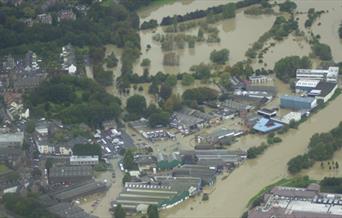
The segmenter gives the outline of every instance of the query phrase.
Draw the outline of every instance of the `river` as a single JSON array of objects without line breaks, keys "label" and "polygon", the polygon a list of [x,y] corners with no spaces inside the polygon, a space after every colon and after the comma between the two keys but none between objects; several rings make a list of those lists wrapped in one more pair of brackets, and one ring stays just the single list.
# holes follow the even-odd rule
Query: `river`
[{"label": "river", "polygon": [[314,115],[299,127],[298,130],[290,130],[283,138],[283,142],[267,149],[265,153],[255,160],[249,160],[230,174],[228,178],[224,180],[218,180],[213,191],[209,196],[209,201],[204,203],[200,203],[199,199],[191,200],[185,204],[165,212],[164,216],[177,218],[184,217],[240,217],[242,213],[246,210],[246,205],[250,198],[267,185],[289,176],[287,172],[287,165],[288,160],[297,155],[305,152],[310,139],[313,134],[319,132],[326,132],[337,126],[342,120],[342,116],[336,116],[336,111],[342,110],[342,96],[339,96],[325,108],[321,111]]},{"label": "river", "polygon": [[[286,135],[282,136],[283,142],[268,149],[263,155],[256,159],[247,161],[224,180],[218,179],[209,198],[209,202],[201,202],[199,198],[192,199],[172,209],[163,211],[163,217],[240,217],[245,210],[248,200],[264,187],[280,179],[288,176],[286,165],[289,159],[306,151],[308,142],[313,134],[319,132],[325,132],[337,126],[342,119],[336,112],[342,109],[342,96],[339,96],[325,108],[313,116],[300,126],[298,130],[290,130]],[[230,65],[244,59],[244,54],[251,44],[263,33],[270,29],[275,17],[271,15],[265,16],[247,16],[241,11],[238,11],[236,18],[219,22],[215,24],[220,30],[221,43],[209,45],[205,43],[196,45],[194,52],[186,49],[176,51],[181,56],[181,62],[179,67],[166,68],[162,66],[162,58],[163,54],[158,44],[152,42],[152,31],[141,31],[141,35],[143,49],[148,44],[152,45],[151,50],[142,52],[142,58],[149,57],[152,61],[151,73],[153,74],[160,70],[167,73],[174,73],[188,71],[189,66],[203,62],[208,62],[209,53],[214,49],[226,48],[230,50]],[[309,0],[301,1],[297,0],[298,11],[306,13],[310,7],[319,10],[326,10],[310,29],[303,29],[307,14],[296,14],[301,28],[307,35],[310,30],[321,36],[321,42],[330,45],[333,57],[336,62],[342,61],[342,42],[338,37],[337,31],[342,19],[342,1],[336,0],[325,1],[321,0]],[[305,40],[294,36],[290,36],[270,49],[264,56],[264,63],[260,64],[254,63],[255,67],[267,66],[265,68],[273,68],[275,62],[283,57],[293,55],[309,55],[311,51],[310,46]],[[156,19],[160,21],[163,16],[171,16],[175,13],[183,14],[199,8],[203,5],[210,6],[221,4],[214,1],[184,1],[171,3],[139,13],[143,20]],[[312,168],[302,172],[302,175],[309,175],[316,179],[321,179],[325,176],[342,176],[342,170],[335,170],[321,169],[319,162]],[[247,148],[259,143],[265,139],[254,135],[241,138],[237,143],[233,144],[231,148]],[[342,151],[337,151],[333,159],[342,162]],[[135,71],[141,73],[141,69],[136,65]],[[194,29],[188,32],[193,33],[198,30]],[[158,28],[157,32],[162,30]]]}]

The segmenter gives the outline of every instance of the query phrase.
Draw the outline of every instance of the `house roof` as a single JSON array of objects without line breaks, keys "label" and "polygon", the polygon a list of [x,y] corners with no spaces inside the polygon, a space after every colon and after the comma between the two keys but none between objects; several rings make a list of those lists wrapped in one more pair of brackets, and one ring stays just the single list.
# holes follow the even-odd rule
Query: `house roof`
[{"label": "house roof", "polygon": [[319,90],[321,91],[319,95],[320,97],[324,97],[331,93],[337,85],[336,83],[327,82],[323,81],[320,81],[316,87],[315,89]]}]

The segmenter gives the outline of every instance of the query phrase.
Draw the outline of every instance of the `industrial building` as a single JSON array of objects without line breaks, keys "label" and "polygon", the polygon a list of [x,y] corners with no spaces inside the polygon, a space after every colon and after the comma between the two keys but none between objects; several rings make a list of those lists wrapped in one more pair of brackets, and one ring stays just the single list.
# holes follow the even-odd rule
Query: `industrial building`
[{"label": "industrial building", "polygon": [[264,203],[260,206],[255,207],[248,212],[248,218],[259,218],[274,217],[289,218],[300,217],[307,218],[311,217],[328,218],[335,218],[342,217],[342,195],[338,194],[330,193],[323,193],[319,192],[320,187],[316,184],[311,184],[306,188],[284,187],[275,187],[268,193],[264,194]]},{"label": "industrial building", "polygon": [[253,129],[258,132],[265,133],[269,133],[276,130],[281,129],[284,125],[280,123],[270,119],[264,118],[260,118],[257,123],[253,126]]},{"label": "industrial building", "polygon": [[337,67],[330,67],[326,70],[322,69],[297,69],[296,74],[297,81],[298,80],[304,79],[311,80],[323,80],[329,82],[333,82],[337,83],[338,79],[339,68]]},{"label": "industrial building", "polygon": [[318,83],[317,86],[308,93],[308,96],[313,97],[315,97],[318,103],[326,103],[334,94],[338,87],[336,83],[326,82],[322,81]]},{"label": "industrial building", "polygon": [[95,165],[99,163],[99,156],[95,155],[93,156],[70,156],[70,165]]},{"label": "industrial building", "polygon": [[56,199],[59,201],[71,201],[81,197],[101,192],[105,192],[108,188],[107,184],[104,182],[98,182],[91,180],[83,183],[70,186],[62,189],[50,194],[51,195]]},{"label": "industrial building", "polygon": [[211,133],[204,136],[198,136],[197,139],[197,143],[202,144],[219,144],[221,145],[230,144],[233,142],[234,138],[243,134],[243,131],[239,131],[226,129],[224,128],[220,128]]},{"label": "industrial building", "polygon": [[258,110],[257,113],[262,116],[268,118],[269,118],[273,117],[277,115],[277,110],[273,109],[261,108],[263,109]]},{"label": "industrial building", "polygon": [[315,98],[309,97],[291,96],[281,96],[280,99],[280,107],[283,108],[291,109],[296,110],[311,110],[317,106],[317,101]]},{"label": "industrial building", "polygon": [[127,211],[138,212],[146,212],[149,205],[155,205],[161,208],[169,208],[183,201],[189,197],[193,195],[199,191],[199,187],[200,181],[198,178],[193,178],[189,177],[185,178],[180,178],[176,177],[170,178],[164,178],[160,177],[162,178],[157,178],[155,182],[127,182],[125,185],[123,190],[112,204],[114,208],[119,204]]},{"label": "industrial building", "polygon": [[21,147],[23,143],[24,137],[24,133],[22,132],[15,132],[17,133],[12,133],[0,134],[0,147]]},{"label": "industrial building", "polygon": [[91,166],[52,166],[54,167],[50,168],[49,173],[48,180],[49,178],[49,184],[56,184],[60,183],[67,184],[73,184],[83,182],[92,178],[93,174],[93,170]]},{"label": "industrial building", "polygon": [[208,185],[212,185],[215,183],[216,179],[216,169],[214,169],[208,166],[199,165],[189,164],[185,164],[178,168],[174,168],[172,174],[173,177],[193,177],[200,178],[202,182],[202,186]]}]

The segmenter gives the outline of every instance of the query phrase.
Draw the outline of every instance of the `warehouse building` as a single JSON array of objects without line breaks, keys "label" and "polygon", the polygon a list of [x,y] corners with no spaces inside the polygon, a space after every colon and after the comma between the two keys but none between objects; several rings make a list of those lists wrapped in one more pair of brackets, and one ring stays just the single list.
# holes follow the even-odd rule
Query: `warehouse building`
[{"label": "warehouse building", "polygon": [[196,165],[186,164],[178,168],[174,168],[172,174],[173,177],[195,177],[200,178],[202,182],[202,186],[208,185],[212,185],[215,183],[216,179],[216,169],[213,169],[207,166],[200,165]]},{"label": "warehouse building", "polygon": [[185,200],[199,191],[199,186],[200,182],[199,178],[192,178],[188,177],[184,178],[172,177],[171,178],[165,177],[158,177],[155,182],[127,182],[125,185],[123,190],[112,204],[114,208],[119,204],[127,211],[136,212],[141,212],[146,213],[147,209],[149,205],[155,205],[161,208],[169,208],[180,203]]},{"label": "warehouse building", "polygon": [[49,184],[56,184],[60,183],[65,184],[73,184],[83,182],[92,178],[93,170],[91,166],[53,166],[49,171]]},{"label": "warehouse building", "polygon": [[317,106],[317,101],[315,98],[309,97],[291,96],[281,96],[280,99],[280,107],[283,108],[291,109],[296,110],[311,110]]},{"label": "warehouse building", "polygon": [[70,165],[95,165],[99,163],[99,156],[95,155],[96,156],[70,156]]},{"label": "warehouse building", "polygon": [[284,125],[280,123],[270,119],[265,118],[261,118],[253,127],[253,129],[259,132],[264,133],[269,133],[276,130],[281,129]]},{"label": "warehouse building", "polygon": [[308,96],[316,98],[318,103],[325,103],[330,99],[332,98],[338,87],[336,83],[326,82],[322,81],[320,82],[319,82],[315,88],[308,93]]},{"label": "warehouse building", "polygon": [[74,185],[63,189],[53,193],[54,198],[58,200],[59,201],[71,201],[84,196],[90,195],[101,192],[105,192],[108,188],[107,184],[104,182],[98,182],[91,180],[86,182],[79,184]]},{"label": "warehouse building", "polygon": [[297,69],[296,74],[297,81],[298,80],[304,79],[311,80],[323,80],[329,82],[335,82],[335,84],[338,80],[339,67],[330,67],[326,70],[322,69]]}]

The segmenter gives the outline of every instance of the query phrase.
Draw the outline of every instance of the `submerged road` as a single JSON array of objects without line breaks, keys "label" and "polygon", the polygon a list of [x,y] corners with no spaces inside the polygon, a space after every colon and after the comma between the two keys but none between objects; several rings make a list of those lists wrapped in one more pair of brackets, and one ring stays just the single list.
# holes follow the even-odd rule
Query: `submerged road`
[{"label": "submerged road", "polygon": [[243,165],[238,168],[225,180],[218,179],[214,190],[209,196],[209,202],[201,202],[199,198],[187,202],[169,210],[163,212],[163,217],[174,218],[205,218],[209,217],[214,218],[236,218],[241,216],[246,209],[247,202],[264,187],[288,176],[287,167],[287,162],[292,158],[299,154],[303,154],[306,150],[310,139],[313,134],[321,132],[326,132],[337,126],[342,120],[342,95],[340,95],[326,107],[318,113],[313,115],[296,130],[292,130],[282,137],[283,142],[269,148],[258,158],[254,160],[247,160]]}]

